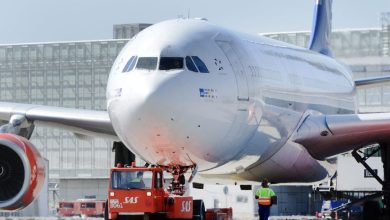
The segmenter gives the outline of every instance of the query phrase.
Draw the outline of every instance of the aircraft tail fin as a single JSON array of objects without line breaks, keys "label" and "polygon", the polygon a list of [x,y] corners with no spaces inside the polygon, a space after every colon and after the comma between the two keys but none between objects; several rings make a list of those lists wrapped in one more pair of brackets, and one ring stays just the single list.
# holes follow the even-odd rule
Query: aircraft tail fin
[{"label": "aircraft tail fin", "polygon": [[314,13],[312,30],[310,42],[309,49],[320,53],[328,56],[332,56],[332,52],[330,46],[330,37],[332,29],[331,27],[332,13],[332,0],[316,0],[316,3]]}]

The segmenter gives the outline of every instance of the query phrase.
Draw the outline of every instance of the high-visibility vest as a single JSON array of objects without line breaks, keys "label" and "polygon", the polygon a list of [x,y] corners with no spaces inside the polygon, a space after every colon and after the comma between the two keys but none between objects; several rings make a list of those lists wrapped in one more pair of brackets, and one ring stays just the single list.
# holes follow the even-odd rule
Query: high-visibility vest
[{"label": "high-visibility vest", "polygon": [[264,196],[263,197],[261,192],[258,199],[258,204],[261,205],[271,205],[272,201],[271,203],[271,190],[269,189],[267,189],[267,195]]}]

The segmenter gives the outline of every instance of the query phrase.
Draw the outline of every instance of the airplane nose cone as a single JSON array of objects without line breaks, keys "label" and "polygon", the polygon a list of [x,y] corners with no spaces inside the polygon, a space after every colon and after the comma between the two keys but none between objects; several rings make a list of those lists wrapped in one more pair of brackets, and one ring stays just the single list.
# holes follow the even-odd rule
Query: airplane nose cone
[{"label": "airplane nose cone", "polygon": [[120,130],[119,134],[138,134],[142,133],[144,129],[149,131],[150,128],[143,127],[145,123],[150,123],[151,121],[160,122],[161,118],[161,113],[167,110],[163,108],[170,103],[172,94],[168,94],[167,87],[169,87],[175,77],[174,75],[162,77],[157,75],[152,76],[133,73],[134,76],[123,78],[119,89],[121,98],[111,102],[109,105],[110,114],[117,123],[116,129]]},{"label": "airplane nose cone", "polygon": [[209,161],[211,166],[216,165],[211,161],[217,161],[216,155],[220,155],[223,150],[218,148],[222,143],[234,118],[234,111],[230,111],[227,104],[206,102],[201,100],[202,92],[198,85],[188,78],[184,72],[172,74],[152,73],[143,75],[134,73],[133,79],[129,79],[123,84],[121,97],[116,102],[112,101],[109,105],[109,113],[115,129],[121,140],[129,145],[135,153],[141,156],[146,160],[153,163],[164,165],[171,163],[182,165],[192,165],[196,160]]},{"label": "airplane nose cone", "polygon": [[183,157],[182,152],[186,147],[187,136],[184,131],[179,129],[184,122],[182,110],[186,109],[189,102],[190,95],[184,93],[180,80],[180,74],[140,74],[134,73],[132,79],[127,80],[127,85],[122,88],[121,101],[111,107],[111,115],[114,119],[113,123],[118,134],[122,134],[120,138],[126,143],[129,143],[133,151],[147,160],[156,163],[164,164],[165,160],[170,161],[174,160],[178,163],[189,164],[188,157]]}]

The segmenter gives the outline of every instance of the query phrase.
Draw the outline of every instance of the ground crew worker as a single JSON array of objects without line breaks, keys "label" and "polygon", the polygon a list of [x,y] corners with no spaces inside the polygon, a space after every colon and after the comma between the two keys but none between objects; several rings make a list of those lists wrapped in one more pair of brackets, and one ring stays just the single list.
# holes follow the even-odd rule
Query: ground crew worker
[{"label": "ground crew worker", "polygon": [[273,190],[269,188],[267,179],[263,179],[262,181],[261,188],[258,189],[255,194],[255,197],[258,201],[259,211],[258,209],[259,215],[259,219],[262,220],[268,220],[268,218],[270,214],[270,208],[272,204],[272,197],[276,196]]}]

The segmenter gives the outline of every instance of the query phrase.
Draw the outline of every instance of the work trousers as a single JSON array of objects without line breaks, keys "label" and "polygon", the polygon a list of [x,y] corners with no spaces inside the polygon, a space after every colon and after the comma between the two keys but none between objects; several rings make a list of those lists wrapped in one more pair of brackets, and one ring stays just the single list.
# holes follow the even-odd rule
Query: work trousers
[{"label": "work trousers", "polygon": [[259,211],[259,219],[262,220],[268,220],[268,218],[270,214],[270,207],[272,206],[268,205],[260,205],[259,203],[258,207],[259,205],[258,213]]}]

